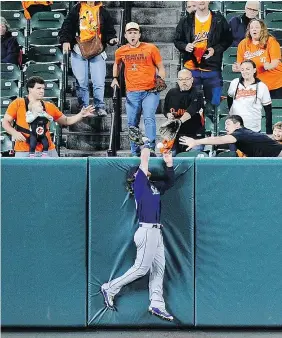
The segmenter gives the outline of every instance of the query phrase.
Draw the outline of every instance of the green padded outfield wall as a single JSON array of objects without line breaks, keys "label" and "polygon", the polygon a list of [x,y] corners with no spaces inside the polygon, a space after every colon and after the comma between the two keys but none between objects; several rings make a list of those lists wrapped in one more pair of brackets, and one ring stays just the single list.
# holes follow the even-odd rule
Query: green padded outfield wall
[{"label": "green padded outfield wall", "polygon": [[[115,299],[116,311],[106,309],[100,289],[101,285],[105,282],[121,275],[134,263],[136,252],[133,237],[138,225],[136,217],[134,198],[129,196],[125,188],[125,175],[130,166],[140,164],[140,159],[126,159],[96,158],[90,159],[89,178],[90,209],[89,220],[89,273],[88,326],[125,326],[140,327],[149,326],[154,327],[161,326],[194,325],[194,196],[194,159],[175,159],[176,175],[176,185],[162,197],[162,217],[166,262],[166,270],[164,280],[164,292],[167,308],[176,318],[173,323],[167,322],[149,314],[148,275],[124,287]],[[161,159],[150,159],[150,166],[153,176],[164,173]]]},{"label": "green padded outfield wall", "polygon": [[1,176],[2,187],[1,191],[2,207],[2,326],[68,326],[77,327],[86,325],[86,267],[87,175],[87,160],[79,159],[1,159],[2,178]]},{"label": "green padded outfield wall", "polygon": [[282,186],[282,159],[220,159],[196,159],[195,194],[196,198],[195,239],[195,326],[282,326],[282,220],[281,216]]}]

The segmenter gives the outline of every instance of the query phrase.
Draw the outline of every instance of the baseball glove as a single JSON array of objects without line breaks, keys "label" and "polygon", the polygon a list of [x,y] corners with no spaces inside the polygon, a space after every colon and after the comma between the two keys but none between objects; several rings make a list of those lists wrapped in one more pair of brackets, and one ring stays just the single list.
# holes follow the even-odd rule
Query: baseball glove
[{"label": "baseball glove", "polygon": [[157,76],[156,79],[155,87],[147,91],[151,93],[157,92],[160,92],[166,89],[167,87],[167,86],[164,80],[159,76]]},{"label": "baseball glove", "polygon": [[160,131],[160,135],[164,141],[174,141],[176,137],[177,133],[178,133],[182,123],[181,122],[179,119],[172,119],[174,120],[168,119],[162,126],[161,124],[159,131]]},{"label": "baseball glove", "polygon": [[132,126],[130,126],[129,129],[129,139],[133,142],[138,145],[143,145],[144,143],[142,139],[143,136],[141,132],[138,127]]}]

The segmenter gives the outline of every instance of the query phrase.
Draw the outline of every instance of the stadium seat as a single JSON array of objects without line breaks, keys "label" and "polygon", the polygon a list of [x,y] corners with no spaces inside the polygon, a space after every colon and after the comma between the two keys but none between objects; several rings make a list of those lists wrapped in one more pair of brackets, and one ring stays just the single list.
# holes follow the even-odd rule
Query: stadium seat
[{"label": "stadium seat", "polygon": [[217,113],[219,117],[227,116],[229,113],[228,105],[227,104],[227,100],[223,100],[217,108]]},{"label": "stadium seat", "polygon": [[220,1],[211,1],[209,5],[209,8],[213,11],[218,11],[222,12],[222,2]]},{"label": "stadium seat", "polygon": [[45,63],[47,64],[35,63],[36,64],[31,63],[24,71],[25,79],[26,79],[32,76],[39,76],[43,78],[46,82],[55,82],[59,84],[61,87],[62,83],[62,70],[55,64],[51,64]]},{"label": "stadium seat", "polygon": [[273,99],[272,102],[272,120],[273,124],[274,124],[280,121],[281,123],[282,119],[282,99]]},{"label": "stadium seat", "polygon": [[282,14],[278,12],[273,12],[266,15],[264,21],[268,29],[277,30],[282,30]]},{"label": "stadium seat", "polygon": [[44,30],[40,29],[34,31],[29,35],[28,40],[28,47],[35,46],[60,46],[58,33],[60,32],[57,30]]},{"label": "stadium seat", "polygon": [[61,64],[63,60],[63,55],[61,51],[58,47],[37,46],[31,47],[27,54],[28,60],[31,61],[42,63],[52,63]]},{"label": "stadium seat", "polygon": [[225,14],[228,14],[230,12],[244,12],[246,3],[242,1],[224,1],[224,10]]},{"label": "stadium seat", "polygon": [[16,65],[9,63],[2,63],[0,64],[1,74],[1,79],[13,81],[20,82],[21,80],[21,71]]},{"label": "stadium seat", "polygon": [[1,98],[4,99],[2,98],[14,99],[18,97],[20,93],[19,88],[15,82],[2,79],[1,80]]},{"label": "stadium seat", "polygon": [[228,91],[230,84],[230,82],[226,81],[224,81],[223,84],[222,92],[222,96],[227,97],[228,95]]},{"label": "stadium seat", "polygon": [[63,14],[59,12],[39,12],[34,14],[30,21],[30,25],[31,31],[38,29],[53,29],[57,30],[61,28],[65,18]]},{"label": "stadium seat", "polygon": [[229,13],[225,15],[225,17],[228,23],[229,21],[230,23],[230,21],[233,17],[237,17],[242,15],[244,12],[229,12]]},{"label": "stadium seat", "polygon": [[214,125],[212,121],[209,119],[211,118],[205,117],[205,134],[210,136],[210,135],[214,133]]},{"label": "stadium seat", "polygon": [[263,4],[263,8],[264,18],[268,13],[275,12],[281,12],[282,10],[282,2],[280,1],[264,1]]},{"label": "stadium seat", "polygon": [[1,98],[1,103],[0,112],[1,116],[4,116],[6,112],[7,108],[11,102],[11,99],[7,98]]},{"label": "stadium seat", "polygon": [[66,16],[68,11],[69,11],[69,1],[54,1],[52,5],[51,4],[51,8],[52,12],[59,12],[63,14],[65,16]]},{"label": "stadium seat", "polygon": [[[277,40],[279,43],[281,47],[282,44],[282,29],[281,31],[275,30],[269,30],[269,33],[274,36]],[[281,14],[282,16],[282,13]]]},{"label": "stadium seat", "polygon": [[223,69],[222,73],[223,79],[224,81],[228,81],[230,82],[234,79],[240,77],[240,73],[236,73],[232,71],[232,65],[227,65],[223,67]]},{"label": "stadium seat", "polygon": [[11,29],[11,32],[12,36],[16,37],[18,43],[21,48],[25,49],[26,45],[25,44],[25,38],[22,32],[18,30],[14,29]]},{"label": "stadium seat", "polygon": [[236,63],[237,57],[237,47],[229,47],[223,54],[223,65],[232,65],[235,61]]},{"label": "stadium seat", "polygon": [[225,135],[226,133],[225,126],[225,122],[227,118],[227,116],[223,116],[225,117],[222,117],[219,119],[218,128],[219,135]]},{"label": "stadium seat", "polygon": [[[24,16],[22,12],[18,12],[8,11],[6,12],[1,12],[1,15],[6,19],[9,24],[11,29],[15,29],[20,31],[22,32],[26,31],[27,27],[27,21]],[[1,4],[3,3],[2,1]]]},{"label": "stadium seat", "polygon": [[9,11],[10,12],[14,12],[23,11],[23,9],[21,1],[1,1],[1,12]]}]

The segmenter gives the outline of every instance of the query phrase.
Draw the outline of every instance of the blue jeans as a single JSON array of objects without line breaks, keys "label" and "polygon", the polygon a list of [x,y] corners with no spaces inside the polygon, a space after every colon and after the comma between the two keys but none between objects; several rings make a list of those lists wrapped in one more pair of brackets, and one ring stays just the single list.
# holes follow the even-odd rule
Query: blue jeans
[{"label": "blue jeans", "polygon": [[[140,122],[141,115],[141,111],[143,111],[144,122],[145,128],[145,135],[150,141],[152,150],[156,149],[155,148],[156,130],[156,121],[155,114],[159,103],[160,97],[160,93],[149,93],[146,91],[136,91],[132,92],[127,92],[126,99],[126,109],[128,125],[129,127],[132,126],[138,127]],[[140,153],[140,147],[133,142],[131,142],[131,152],[133,156],[138,156]]]},{"label": "blue jeans", "polygon": [[72,69],[73,73],[76,78],[76,91],[78,99],[79,106],[89,106],[89,73],[88,66],[90,69],[91,80],[93,84],[93,92],[94,104],[95,108],[105,108],[104,98],[104,94],[106,71],[106,63],[102,56],[98,55],[90,59],[85,59],[81,56],[75,52],[71,52],[71,61]]},{"label": "blue jeans", "polygon": [[213,105],[217,106],[220,104],[221,94],[222,94],[223,80],[221,71],[210,71],[192,70],[192,75],[194,79],[193,86],[199,88],[203,85],[204,94],[206,101],[211,103]]}]

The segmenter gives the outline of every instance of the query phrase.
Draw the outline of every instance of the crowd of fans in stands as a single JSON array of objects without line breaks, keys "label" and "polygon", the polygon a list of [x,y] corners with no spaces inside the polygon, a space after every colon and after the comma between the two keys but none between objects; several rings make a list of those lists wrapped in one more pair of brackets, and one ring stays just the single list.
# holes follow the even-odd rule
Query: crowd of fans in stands
[{"label": "crowd of fans in stands", "polygon": [[[279,43],[269,32],[263,20],[259,19],[260,3],[256,1],[246,1],[244,14],[236,15],[228,22],[222,13],[209,10],[209,1],[187,1],[187,15],[182,18],[176,28],[174,45],[183,55],[183,70],[178,73],[178,86],[168,92],[165,99],[164,114],[168,119],[181,119],[182,125],[173,151],[175,155],[184,150],[177,141],[182,137],[182,143],[192,149],[183,135],[196,139],[203,135],[204,122],[203,111],[215,122],[215,112],[222,99],[223,78],[222,73],[223,54],[230,46],[237,47],[237,60],[232,66],[232,71],[239,74],[230,84],[227,97],[229,115],[240,116],[243,122],[238,123],[256,133],[260,133],[262,129],[262,111],[264,107],[266,119],[266,134],[272,134],[272,99],[282,99],[282,74],[281,51]],[[70,52],[72,69],[76,82],[76,92],[80,108],[89,106],[89,68],[93,89],[95,116],[106,116],[104,97],[106,70],[106,45],[116,45],[118,41],[112,18],[100,1],[82,1],[74,5],[66,17],[59,33],[60,42],[64,52]],[[143,110],[146,136],[151,140],[153,153],[155,147],[156,131],[156,121],[155,114],[160,100],[159,93],[149,91],[156,73],[164,79],[165,72],[159,50],[155,45],[138,41],[141,37],[140,28],[137,23],[129,23],[126,29],[125,36],[128,44],[116,50],[112,86],[119,85],[117,80],[121,63],[125,64],[125,76],[127,92],[126,101],[126,110],[129,126],[139,127],[141,110]],[[20,48],[16,39],[11,34],[9,24],[5,18],[1,16],[1,63],[19,64]],[[99,37],[103,46],[103,51],[88,59],[83,58],[77,39],[77,35],[82,43],[91,40],[94,35]],[[50,11],[53,1],[23,1],[24,15],[28,21],[37,11]],[[10,134],[12,120],[17,120],[17,113],[9,107],[6,112],[7,117],[3,126]],[[282,122],[274,125],[272,139],[282,143]],[[132,156],[138,156],[138,149],[131,145]],[[196,149],[203,150],[203,144],[197,144]],[[24,126],[28,128],[27,121]]]}]

